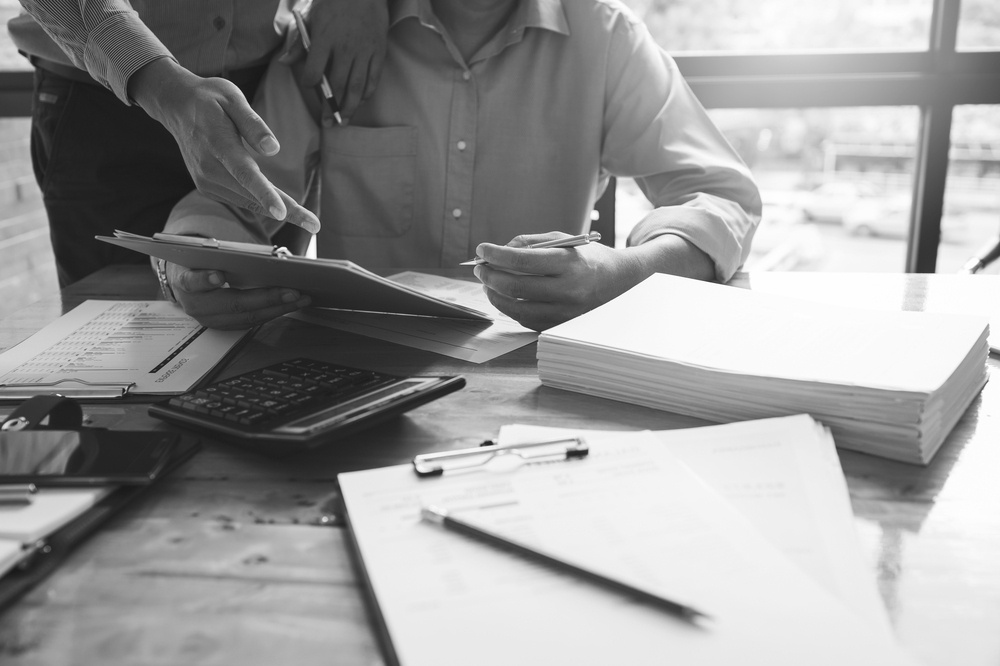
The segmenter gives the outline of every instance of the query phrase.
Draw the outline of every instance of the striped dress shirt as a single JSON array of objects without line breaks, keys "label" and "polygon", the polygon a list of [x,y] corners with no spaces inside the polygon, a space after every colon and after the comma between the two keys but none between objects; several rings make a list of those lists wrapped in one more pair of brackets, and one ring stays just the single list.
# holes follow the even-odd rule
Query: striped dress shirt
[{"label": "striped dress shirt", "polygon": [[87,71],[123,101],[130,104],[126,89],[131,75],[145,65],[160,58],[172,57],[187,69],[201,76],[212,76],[265,62],[282,41],[285,26],[291,18],[288,0],[127,0],[21,0],[22,5],[66,53],[75,65]]}]

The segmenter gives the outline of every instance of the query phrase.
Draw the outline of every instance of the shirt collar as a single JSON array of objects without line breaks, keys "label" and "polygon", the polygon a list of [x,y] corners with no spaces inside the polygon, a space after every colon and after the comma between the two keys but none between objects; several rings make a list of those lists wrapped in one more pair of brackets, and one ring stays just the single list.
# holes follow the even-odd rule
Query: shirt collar
[{"label": "shirt collar", "polygon": [[[562,0],[521,0],[521,5],[516,14],[514,28],[541,28],[565,35],[569,35],[569,29],[564,10]],[[439,23],[434,14],[429,0],[397,0],[389,3],[390,15],[390,27],[394,26],[400,21],[407,18],[417,18],[424,26],[433,27]]]}]

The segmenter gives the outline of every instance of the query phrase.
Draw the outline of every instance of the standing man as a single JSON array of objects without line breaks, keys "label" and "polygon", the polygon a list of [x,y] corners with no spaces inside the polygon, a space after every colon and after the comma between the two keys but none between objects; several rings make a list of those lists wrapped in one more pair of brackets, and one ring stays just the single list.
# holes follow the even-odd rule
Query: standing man
[{"label": "standing man", "polygon": [[[320,226],[316,217],[272,185],[260,172],[253,155],[273,156],[281,147],[271,131],[248,104],[272,53],[280,46],[292,13],[285,0],[20,0],[34,21],[15,20],[10,27],[13,39],[36,67],[32,125],[32,161],[48,215],[60,286],[65,286],[110,263],[142,261],[136,254],[96,242],[93,237],[120,229],[149,235],[161,229],[173,205],[194,187],[214,199],[316,232]],[[373,91],[383,63],[387,17],[386,0],[316,0],[308,15],[315,42],[300,80],[309,89],[326,73],[346,119]]]}]

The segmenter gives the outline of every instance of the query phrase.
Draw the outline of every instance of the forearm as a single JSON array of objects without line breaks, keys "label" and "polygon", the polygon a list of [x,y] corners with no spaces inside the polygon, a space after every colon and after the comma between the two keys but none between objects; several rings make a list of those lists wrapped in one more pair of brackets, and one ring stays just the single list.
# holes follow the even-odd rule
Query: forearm
[{"label": "forearm", "polygon": [[712,275],[707,276],[721,282],[726,282],[748,257],[754,233],[759,220],[759,208],[748,210],[739,203],[713,195],[700,194],[692,197],[683,205],[661,206],[653,210],[634,227],[628,238],[628,247],[641,247],[662,236],[674,236],[683,239],[707,257],[712,265]]},{"label": "forearm", "polygon": [[628,284],[628,289],[655,273],[662,273],[702,280],[712,280],[715,276],[715,264],[711,258],[694,244],[678,235],[666,233],[639,245],[622,250],[625,257],[621,271],[621,279]]},{"label": "forearm", "polygon": [[162,123],[168,114],[166,106],[178,98],[188,94],[186,89],[196,86],[200,78],[184,68],[171,58],[165,56],[148,63],[133,74],[128,82],[127,91],[128,97],[144,110],[148,115]]}]

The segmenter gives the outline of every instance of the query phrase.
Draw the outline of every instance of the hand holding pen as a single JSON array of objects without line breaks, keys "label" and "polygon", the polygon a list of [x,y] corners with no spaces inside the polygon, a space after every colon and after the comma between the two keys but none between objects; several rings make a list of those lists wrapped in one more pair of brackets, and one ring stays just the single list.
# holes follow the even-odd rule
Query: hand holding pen
[{"label": "hand holding pen", "polygon": [[[360,105],[374,93],[382,70],[386,51],[388,24],[388,2],[304,2],[300,1],[291,3],[300,12],[296,22],[300,33],[309,36],[309,46],[300,78],[309,87],[315,86],[328,105],[334,100],[343,119],[348,122]],[[302,26],[307,24],[307,29],[303,31]]]},{"label": "hand holding pen", "polygon": [[[612,299],[645,277],[654,265],[648,260],[647,247],[616,249],[598,242],[596,234],[556,238],[551,234],[521,235],[508,245],[481,244],[476,250],[481,260],[473,268],[474,275],[483,285],[486,296],[494,307],[523,326],[540,331],[577,316]],[[657,239],[647,244],[651,249],[662,242]]]},{"label": "hand holding pen", "polygon": [[[343,124],[343,120],[340,112],[340,108],[334,95],[328,79],[325,73],[321,77],[320,83],[318,87],[318,92],[332,110],[333,116],[338,124]],[[311,51],[311,40],[309,34],[303,15],[299,9],[294,9],[293,14],[302,44],[307,53]]]},{"label": "hand holding pen", "polygon": [[[574,247],[587,244],[587,243],[600,241],[601,237],[600,233],[596,232],[595,232],[560,238],[528,245],[521,249],[565,248]],[[484,259],[477,257],[476,258],[459,264],[463,266],[472,265],[481,265],[489,263]]]}]

